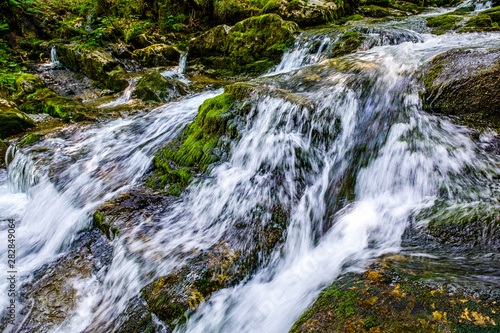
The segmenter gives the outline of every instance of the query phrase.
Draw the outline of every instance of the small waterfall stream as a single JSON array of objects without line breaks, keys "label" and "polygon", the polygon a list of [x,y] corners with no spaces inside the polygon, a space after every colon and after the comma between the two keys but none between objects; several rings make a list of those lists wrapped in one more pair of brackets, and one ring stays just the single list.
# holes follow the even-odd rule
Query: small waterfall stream
[{"label": "small waterfall stream", "polygon": [[[240,140],[232,144],[229,159],[214,166],[206,177],[194,182],[156,218],[141,217],[141,223],[122,231],[111,243],[113,251],[109,266],[73,283],[78,302],[59,325],[41,327],[50,332],[117,332],[130,302],[146,284],[186,264],[187,258],[218,243],[237,224],[245,224],[262,207],[278,207],[290,213],[282,246],[275,248],[253,273],[232,287],[218,290],[192,314],[185,324],[176,327],[175,332],[286,332],[315,299],[323,287],[345,272],[360,269],[379,255],[400,250],[402,236],[412,216],[442,197],[450,200],[467,199],[471,188],[477,189],[474,200],[485,200],[491,196],[497,183],[487,185],[485,171],[493,178],[500,176],[500,161],[496,155],[481,150],[464,129],[422,111],[420,71],[432,57],[453,48],[500,48],[499,34],[491,33],[434,36],[407,28],[415,23],[409,20],[372,29],[360,52],[332,60],[327,59],[330,48],[342,35],[337,31],[316,35],[303,34],[274,70],[253,82],[268,87],[271,92],[258,97],[246,119]],[[11,147],[9,153],[14,156],[6,170],[0,170],[0,232],[6,231],[8,220],[15,220],[17,239],[20,283],[33,282],[35,271],[66,255],[79,232],[90,228],[92,214],[99,205],[132,188],[145,174],[157,149],[177,137],[185,125],[192,121],[203,101],[223,93],[217,90],[193,95],[132,118],[113,120],[99,125],[69,126],[37,143],[23,148]],[[6,290],[7,253],[0,249],[0,289]],[[134,80],[121,97],[101,107],[117,106],[127,102],[133,89]],[[187,59],[185,52],[177,69],[162,75],[183,77]],[[164,324],[155,317],[158,332],[168,332]],[[262,213],[261,224],[271,223],[271,216]],[[285,98],[275,91],[288,91],[294,98]],[[8,300],[1,298],[0,307],[5,308]],[[28,330],[19,322],[18,332]],[[53,65],[57,62],[54,48]]]},{"label": "small waterfall stream", "polygon": [[118,106],[123,105],[130,101],[133,92],[136,86],[140,79],[140,77],[138,78],[134,78],[129,81],[129,86],[125,89],[120,97],[114,100],[104,104],[100,105],[99,108],[110,108]]},{"label": "small waterfall stream", "polygon": [[57,68],[62,68],[63,66],[61,62],[58,59],[55,45],[53,46],[52,46],[50,54],[51,64],[52,68],[56,69]]}]

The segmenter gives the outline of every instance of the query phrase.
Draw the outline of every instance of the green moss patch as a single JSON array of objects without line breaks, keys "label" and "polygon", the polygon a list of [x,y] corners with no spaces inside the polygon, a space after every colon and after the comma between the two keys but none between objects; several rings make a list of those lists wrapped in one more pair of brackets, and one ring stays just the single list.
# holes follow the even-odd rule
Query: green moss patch
[{"label": "green moss patch", "polygon": [[463,20],[462,16],[447,14],[446,15],[442,15],[435,17],[431,17],[427,19],[426,25],[431,28],[434,33],[438,35],[443,34],[452,29],[457,28],[457,23]]},{"label": "green moss patch", "polygon": [[112,239],[119,231],[119,229],[118,228],[113,226],[110,220],[106,218],[104,214],[99,212],[100,211],[96,211],[93,215],[93,225],[104,233],[108,239]]},{"label": "green moss patch", "polygon": [[37,142],[41,140],[41,138],[39,135],[35,134],[30,134],[21,139],[20,143],[19,141],[19,146],[22,147],[26,145],[29,145],[33,143]]},{"label": "green moss patch", "polygon": [[335,43],[332,47],[330,55],[332,58],[341,56],[355,52],[362,44],[366,37],[362,34],[356,31],[346,31],[343,35],[338,42]]},{"label": "green moss patch", "polygon": [[52,116],[57,117],[65,121],[69,121],[70,117],[69,113],[81,108],[82,108],[80,104],[69,98],[59,96],[49,89],[48,88],[44,88],[38,90],[32,94],[26,96],[25,101],[18,107],[24,112],[33,114],[42,113],[46,113]]},{"label": "green moss patch", "polygon": [[247,96],[252,87],[244,84],[238,84],[226,87],[225,93],[205,101],[199,108],[194,122],[187,126],[180,137],[180,141],[175,141],[161,151],[154,159],[155,172],[153,176],[147,180],[148,184],[155,187],[168,187],[169,192],[174,195],[178,195],[192,180],[192,174],[197,170],[206,170],[209,165],[222,159],[227,153],[233,140],[238,138],[238,127],[242,122],[248,109],[247,105],[242,103],[243,99]]}]

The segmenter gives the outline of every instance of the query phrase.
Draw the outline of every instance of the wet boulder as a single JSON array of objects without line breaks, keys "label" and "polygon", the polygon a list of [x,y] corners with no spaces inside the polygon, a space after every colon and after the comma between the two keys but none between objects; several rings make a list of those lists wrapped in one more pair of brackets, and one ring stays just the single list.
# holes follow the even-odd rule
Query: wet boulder
[{"label": "wet boulder", "polygon": [[424,74],[424,81],[425,91],[423,95],[424,108],[428,111],[448,115],[455,115],[460,117],[487,123],[497,128],[500,120],[500,86],[497,81],[500,74],[500,51],[496,50],[483,51],[479,50],[462,50],[454,49],[437,56],[431,60]]},{"label": "wet boulder", "polygon": [[180,52],[174,47],[170,45],[162,44],[154,44],[144,48],[135,50],[133,53],[133,58],[145,67],[172,66],[178,65],[180,58]]},{"label": "wet boulder", "polygon": [[185,95],[188,93],[188,89],[187,85],[180,81],[173,79],[168,79],[157,72],[151,72],[141,78],[132,94],[133,98],[138,98],[144,101],[163,102],[167,102]]},{"label": "wet boulder", "polygon": [[346,12],[351,12],[352,1],[343,2],[319,0],[312,0],[306,1],[298,0],[294,1],[278,0],[270,0],[263,9],[263,13],[275,13],[282,17],[283,19],[296,22],[301,27],[317,25],[331,21],[341,17]]},{"label": "wet boulder", "polygon": [[237,23],[234,27],[220,26],[216,27],[190,42],[190,69],[196,69],[205,68],[205,73],[214,77],[244,76],[249,77],[256,76],[265,72],[273,65],[279,62],[285,50],[292,45],[295,39],[294,33],[298,31],[298,27],[296,23],[289,21],[285,21],[276,14],[268,14],[250,18]]},{"label": "wet boulder", "polygon": [[74,71],[84,74],[93,80],[97,81],[98,85],[116,91],[124,90],[128,85],[128,81],[123,78],[125,71],[122,67],[111,55],[111,54],[102,48],[91,48],[76,44],[57,44],[56,48],[59,60],[65,67]]},{"label": "wet boulder", "polygon": [[475,202],[473,206],[469,203],[441,202],[437,202],[434,206],[423,211],[417,216],[420,226],[420,238],[446,245],[448,248],[484,250],[489,251],[496,251],[500,250],[500,208],[493,202]]},{"label": "wet boulder", "polygon": [[34,127],[34,122],[24,113],[19,110],[10,103],[4,99],[0,99],[0,139],[2,139],[21,132],[25,131],[30,128]]}]

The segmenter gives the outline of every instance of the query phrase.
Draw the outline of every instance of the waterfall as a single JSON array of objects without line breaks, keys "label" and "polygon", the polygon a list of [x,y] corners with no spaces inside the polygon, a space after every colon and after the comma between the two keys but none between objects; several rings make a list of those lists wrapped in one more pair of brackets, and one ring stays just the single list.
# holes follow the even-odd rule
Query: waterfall
[{"label": "waterfall", "polygon": [[187,62],[188,52],[185,52],[181,54],[178,67],[178,73],[180,74],[184,74],[186,69]]},{"label": "waterfall", "polygon": [[131,97],[132,94],[140,78],[134,78],[129,81],[129,84],[120,97],[110,102],[100,105],[99,108],[110,108],[126,104],[130,101]]},{"label": "waterfall", "polygon": [[51,48],[50,56],[51,60],[52,68],[56,69],[57,68],[62,68],[63,66],[62,64],[58,59],[55,45],[54,44]]},{"label": "waterfall", "polygon": [[185,53],[181,53],[178,66],[172,69],[167,69],[160,74],[167,78],[171,78],[176,79],[189,85],[190,81],[186,79],[184,75],[186,68],[187,64],[188,52],[183,52]]},{"label": "waterfall", "polygon": [[91,26],[93,22],[93,20],[92,13],[89,13],[89,15],[87,17],[86,31],[88,32],[92,32],[92,26]]},{"label": "waterfall", "polygon": [[[232,153],[231,161],[215,169],[211,185],[193,188],[183,204],[196,203],[196,210],[190,209],[188,214],[174,216],[199,231],[203,236],[177,234],[171,227],[163,236],[175,234],[174,247],[177,239],[184,244],[199,244],[206,249],[206,242],[217,242],[234,221],[250,215],[253,208],[262,203],[260,197],[289,207],[291,212],[285,245],[250,279],[231,288],[220,290],[198,309],[185,325],[177,327],[177,332],[286,332],[314,300],[322,288],[349,267],[364,266],[371,259],[388,252],[398,251],[403,233],[412,215],[433,203],[442,187],[465,189],[478,185],[459,176],[465,168],[473,168],[475,176],[487,168],[500,175],[494,155],[483,161],[475,154],[475,143],[445,120],[439,126],[437,118],[422,113],[417,83],[408,79],[430,52],[435,52],[437,45],[461,43],[460,37],[451,42],[445,37],[418,44],[405,44],[398,47],[385,47],[346,57],[344,65],[363,69],[360,76],[339,72],[326,64],[322,71],[312,72],[324,75],[320,85],[312,83],[296,88],[305,97],[315,102],[316,109],[302,109],[278,99],[270,98],[261,101],[255,118]],[[348,171],[355,179],[354,200],[337,210],[330,210],[332,189],[340,187]],[[278,190],[272,183],[254,179],[269,179],[275,174],[282,174],[283,182]],[[324,119],[339,119],[341,126],[340,133],[335,132],[332,121],[325,123]],[[495,43],[490,36],[480,41],[468,40],[475,45]],[[308,169],[298,169],[299,160],[307,156]],[[287,75],[292,90],[299,72]],[[165,221],[169,226],[172,222],[168,217]],[[309,69],[302,75],[312,75]],[[325,137],[312,135],[321,132]],[[218,230],[212,227],[216,220]]]},{"label": "waterfall", "polygon": [[[18,149],[8,167],[8,179],[5,171],[0,171],[0,216],[4,219],[19,219],[16,229],[16,242],[21,245],[16,253],[18,261],[23,263],[18,269],[20,282],[29,280],[31,271],[56,258],[69,246],[77,233],[89,226],[89,216],[97,206],[136,183],[150,166],[151,159],[158,147],[177,135],[184,125],[195,117],[199,105],[206,99],[216,96],[220,91],[199,94],[175,103],[160,107],[143,116],[134,118],[114,120],[105,124],[88,126],[85,130],[48,138],[29,148]],[[0,267],[3,275],[7,270],[7,252],[2,251]],[[6,279],[1,279],[0,289],[6,289]],[[0,298],[0,306],[5,307],[7,298]],[[11,189],[12,183],[17,185],[13,195]],[[15,201],[15,205],[9,205]]]}]

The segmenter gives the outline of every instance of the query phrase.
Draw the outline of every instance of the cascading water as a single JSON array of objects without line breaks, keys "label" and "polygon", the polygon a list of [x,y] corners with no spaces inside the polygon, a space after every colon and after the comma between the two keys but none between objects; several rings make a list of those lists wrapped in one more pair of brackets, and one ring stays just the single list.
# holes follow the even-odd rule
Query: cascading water
[{"label": "cascading water", "polygon": [[123,105],[130,101],[133,92],[140,78],[134,78],[129,81],[129,86],[125,89],[120,97],[110,102],[100,105],[99,108],[110,108],[118,106]]},{"label": "cascading water", "polygon": [[62,68],[63,66],[61,62],[58,59],[55,45],[53,46],[52,46],[50,54],[52,68]]},{"label": "cascading water", "polygon": [[183,52],[185,53],[181,53],[178,66],[172,69],[166,70],[165,71],[161,73],[164,77],[177,79],[187,84],[189,84],[189,80],[187,80],[184,76],[185,71],[186,69],[188,54],[188,52]]},{"label": "cascading water", "polygon": [[[330,45],[339,39],[337,35],[327,34],[308,41],[300,39],[296,48],[288,53],[275,71],[254,82],[268,91],[257,97],[238,142],[232,145],[230,159],[213,167],[207,177],[194,183],[156,219],[143,218],[138,225],[122,231],[113,242],[113,258],[106,271],[93,274],[75,283],[79,303],[67,313],[63,322],[44,329],[61,332],[110,332],[119,330],[122,314],[146,284],[183,266],[191,255],[214,246],[237,224],[250,226],[250,218],[261,208],[278,206],[289,213],[283,243],[272,251],[254,272],[233,287],[217,291],[195,311],[186,323],[175,328],[179,332],[287,332],[303,311],[311,304],[322,288],[344,272],[357,269],[381,254],[399,250],[402,236],[412,215],[431,205],[439,195],[451,199],[459,193],[465,196],[469,189],[479,187],[475,199],[489,196],[491,192],[481,180],[485,170],[499,176],[498,158],[480,150],[463,129],[422,112],[418,71],[432,57],[449,49],[462,47],[479,48],[500,47],[498,37],[493,33],[460,35],[430,36],[404,30],[400,35],[407,39],[381,38],[370,46],[382,46],[310,67],[303,67],[323,61]],[[6,172],[0,171],[0,228],[4,231],[8,219],[17,221],[18,244],[23,244],[18,255],[23,282],[30,281],[36,268],[64,256],[79,231],[89,226],[90,214],[101,204],[134,185],[146,171],[156,149],[176,137],[184,125],[194,118],[198,106],[206,99],[216,96],[219,92],[205,93],[166,105],[149,114],[84,128],[70,127],[29,147],[18,149]],[[18,331],[28,331],[29,313],[17,327]],[[6,253],[1,251],[0,274],[5,273]],[[260,214],[259,224],[270,224],[270,214]],[[155,317],[158,332],[167,331]],[[7,288],[1,275],[2,290]],[[2,298],[0,307],[7,305]]]},{"label": "cascading water", "polygon": [[[12,219],[21,220],[16,228],[17,242],[23,246],[18,248],[17,261],[23,264],[18,269],[23,281],[28,280],[32,271],[62,254],[78,232],[88,226],[90,213],[101,203],[109,199],[135,182],[149,167],[152,156],[156,149],[180,132],[183,125],[192,120],[200,103],[218,93],[208,92],[157,109],[147,115],[134,118],[117,120],[98,127],[92,126],[83,131],[71,128],[43,141],[30,149],[17,151],[8,168],[10,183],[6,183],[5,171],[1,174],[0,197],[9,199],[2,201],[2,230],[6,230],[5,220]],[[7,253],[1,252],[1,262],[2,274],[6,273]],[[1,290],[6,288],[5,276],[2,275]],[[2,297],[0,306],[4,309],[6,300]],[[9,208],[9,205],[14,199],[16,204]],[[45,154],[48,150],[56,154]],[[9,194],[12,189],[16,195]]]}]

